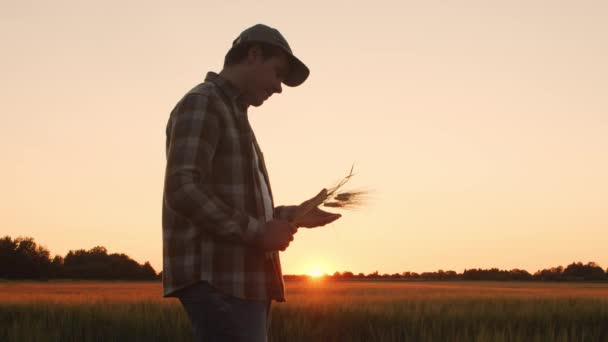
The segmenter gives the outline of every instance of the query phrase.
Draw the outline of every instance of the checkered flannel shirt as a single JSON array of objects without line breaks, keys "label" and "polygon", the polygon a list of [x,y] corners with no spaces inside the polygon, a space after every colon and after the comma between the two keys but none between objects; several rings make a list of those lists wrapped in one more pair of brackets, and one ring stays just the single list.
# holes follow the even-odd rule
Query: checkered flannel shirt
[{"label": "checkered flannel shirt", "polygon": [[[284,301],[284,286],[278,251],[266,252],[261,249],[261,241],[265,220],[265,208],[260,189],[259,170],[263,173],[272,200],[272,194],[263,157],[248,120],[246,107],[241,104],[237,90],[226,80],[216,73],[208,72],[204,82],[193,88],[177,104],[171,113],[166,130],[166,164],[162,217],[163,247],[163,296],[174,297],[177,291],[191,284],[204,280],[225,293],[239,298]],[[273,217],[289,220],[293,218],[295,206],[277,206],[273,205]],[[260,170],[254,169],[254,148],[257,153]]]}]

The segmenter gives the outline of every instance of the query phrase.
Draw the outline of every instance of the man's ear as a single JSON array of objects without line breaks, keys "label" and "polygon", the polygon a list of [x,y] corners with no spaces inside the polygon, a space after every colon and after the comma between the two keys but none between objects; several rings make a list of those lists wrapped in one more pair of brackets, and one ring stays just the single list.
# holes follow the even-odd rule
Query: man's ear
[{"label": "man's ear", "polygon": [[252,64],[253,63],[259,58],[260,58],[262,53],[260,48],[259,45],[254,45],[249,48],[247,56],[247,60],[248,64]]}]

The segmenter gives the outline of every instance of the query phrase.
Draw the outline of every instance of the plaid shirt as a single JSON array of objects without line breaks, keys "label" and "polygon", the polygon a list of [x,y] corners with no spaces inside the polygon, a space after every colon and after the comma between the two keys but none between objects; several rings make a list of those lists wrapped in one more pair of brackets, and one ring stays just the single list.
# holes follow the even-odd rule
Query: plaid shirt
[{"label": "plaid shirt", "polygon": [[[166,130],[166,152],[167,162],[163,198],[162,224],[163,228],[163,296],[174,297],[176,291],[196,282],[204,280],[225,293],[239,298],[284,301],[284,286],[278,251],[266,252],[261,249],[261,240],[266,219],[258,171],[263,172],[272,203],[272,194],[263,157],[248,120],[246,107],[241,104],[238,92],[229,82],[216,73],[208,72],[205,82],[195,87],[180,100],[171,113]],[[274,217],[289,220],[293,217],[295,206],[279,206],[272,209]],[[254,169],[254,148],[257,153],[260,170]]]}]

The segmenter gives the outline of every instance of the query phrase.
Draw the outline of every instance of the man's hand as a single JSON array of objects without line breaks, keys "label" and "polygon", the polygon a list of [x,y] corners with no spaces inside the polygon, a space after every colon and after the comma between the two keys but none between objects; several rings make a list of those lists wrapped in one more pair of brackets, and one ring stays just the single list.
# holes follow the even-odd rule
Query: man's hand
[{"label": "man's hand", "polygon": [[315,207],[306,214],[294,222],[297,227],[301,227],[312,228],[323,226],[332,222],[336,220],[342,216],[340,214],[330,213]]},{"label": "man's hand", "polygon": [[297,227],[302,227],[311,228],[323,226],[336,220],[341,217],[341,215],[327,212],[318,208],[325,200],[327,197],[327,190],[324,189],[314,197],[304,202],[298,206],[293,224]]},{"label": "man's hand", "polygon": [[265,223],[264,232],[262,238],[262,248],[266,251],[274,251],[279,250],[284,251],[293,239],[293,235],[298,229],[292,224],[283,220],[272,220]]}]

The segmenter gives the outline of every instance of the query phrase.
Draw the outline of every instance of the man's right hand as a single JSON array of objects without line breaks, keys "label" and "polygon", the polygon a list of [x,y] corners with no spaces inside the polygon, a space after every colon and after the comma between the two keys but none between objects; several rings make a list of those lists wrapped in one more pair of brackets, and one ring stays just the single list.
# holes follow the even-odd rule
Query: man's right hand
[{"label": "man's right hand", "polygon": [[297,228],[287,221],[281,220],[272,220],[265,223],[264,230],[261,240],[262,244],[262,248],[266,251],[274,251],[279,250],[284,251],[293,239],[293,235],[297,232]]}]

